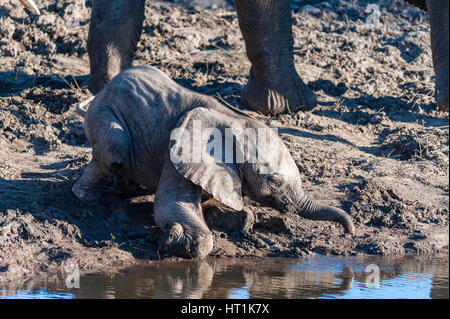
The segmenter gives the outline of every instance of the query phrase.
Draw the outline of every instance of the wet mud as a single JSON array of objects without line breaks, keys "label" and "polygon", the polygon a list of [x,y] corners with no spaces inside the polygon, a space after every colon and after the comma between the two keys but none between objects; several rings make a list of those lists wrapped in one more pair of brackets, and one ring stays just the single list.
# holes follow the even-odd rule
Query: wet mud
[{"label": "wet mud", "polygon": [[[434,77],[429,37],[429,23],[426,13],[402,1],[384,1],[380,3],[381,19],[378,28],[365,23],[367,1],[293,1],[296,69],[316,94],[320,104],[310,111],[271,117],[254,114],[279,132],[299,167],[306,193],[324,203],[340,207],[352,215],[356,228],[355,236],[344,234],[339,225],[305,220],[295,215],[285,215],[246,199],[245,204],[254,216],[253,224],[243,232],[214,228],[215,247],[211,255],[218,257],[308,257],[317,253],[325,255],[383,255],[427,252],[448,254],[449,173],[448,114],[436,111],[434,105]],[[91,149],[84,134],[82,118],[76,114],[75,105],[91,96],[84,83],[90,73],[86,45],[90,13],[85,0],[59,1],[42,0],[40,17],[28,16],[18,1],[4,2],[0,8],[0,282],[18,281],[63,271],[67,265],[77,264],[83,272],[106,271],[130,266],[141,260],[174,259],[160,254],[157,248],[163,231],[154,225],[152,209],[153,196],[140,187],[128,188],[109,177],[104,182],[101,199],[97,202],[83,203],[74,197],[70,189],[89,161]],[[204,94],[219,95],[231,104],[242,107],[239,97],[250,68],[232,0],[212,5],[191,7],[184,1],[147,1],[145,22],[134,65],[154,65],[181,84]],[[74,21],[70,5],[77,6],[79,17]]]}]

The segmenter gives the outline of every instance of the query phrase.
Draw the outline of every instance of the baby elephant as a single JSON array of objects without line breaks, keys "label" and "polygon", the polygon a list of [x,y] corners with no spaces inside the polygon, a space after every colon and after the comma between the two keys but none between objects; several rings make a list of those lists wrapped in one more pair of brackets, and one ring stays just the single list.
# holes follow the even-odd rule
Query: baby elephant
[{"label": "baby elephant", "polygon": [[304,195],[298,169],[288,150],[274,131],[259,121],[213,98],[193,92],[177,84],[156,68],[150,67],[134,67],[119,74],[94,98],[87,111],[79,107],[79,112],[85,116],[84,131],[93,149],[92,160],[85,169],[81,177],[73,187],[73,192],[82,201],[92,197],[94,187],[99,183],[106,172],[111,172],[121,178],[143,185],[155,193],[154,208],[154,218],[157,225],[165,229],[165,235],[159,247],[164,252],[187,258],[207,257],[213,247],[213,238],[204,218],[201,205],[202,193],[236,212],[244,210],[242,195],[245,194],[254,200],[283,212],[294,212],[307,219],[333,221],[341,224],[348,233],[355,232],[351,217],[341,209],[322,205]]}]

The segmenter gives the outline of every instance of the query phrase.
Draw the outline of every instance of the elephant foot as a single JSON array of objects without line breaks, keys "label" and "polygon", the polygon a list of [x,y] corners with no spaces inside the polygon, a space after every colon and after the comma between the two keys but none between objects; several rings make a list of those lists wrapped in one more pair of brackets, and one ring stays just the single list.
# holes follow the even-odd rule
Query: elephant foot
[{"label": "elephant foot", "polygon": [[99,192],[96,186],[96,185],[89,184],[85,184],[80,181],[76,182],[72,188],[72,190],[73,194],[79,199],[83,201],[97,201],[99,197]]},{"label": "elephant foot", "polygon": [[[449,86],[448,55],[445,61],[445,65],[440,65],[435,68],[436,77],[435,90],[435,97],[437,109],[439,111],[445,112],[449,113]],[[448,53],[448,45],[447,47],[447,55]]]},{"label": "elephant foot", "polygon": [[274,115],[291,112],[305,111],[314,108],[317,104],[317,99],[313,91],[308,87],[294,70],[291,76],[280,75],[279,78],[267,80],[263,78],[256,78],[251,71],[250,78],[242,93],[242,101],[244,106],[267,115]]},{"label": "elephant foot", "polygon": [[100,167],[98,166],[96,162],[93,161],[87,165],[82,174],[80,178],[74,185],[72,188],[72,191],[76,197],[83,201],[96,201],[99,197],[99,188],[98,186],[104,175],[104,173]]},{"label": "elephant foot", "polygon": [[247,233],[253,228],[254,222],[254,216],[252,212],[245,209],[241,211],[236,211],[228,209],[213,205],[207,205],[206,207],[202,205],[204,214],[205,221],[209,228],[215,229],[219,229],[223,230],[228,233],[238,232],[243,233]]},{"label": "elephant foot", "polygon": [[213,247],[213,238],[211,232],[208,230],[204,230],[187,228],[183,228],[183,226],[178,223],[174,223],[170,229],[166,231],[159,248],[161,252],[172,254],[179,257],[186,258],[204,258],[209,254]]},{"label": "elephant foot", "polygon": [[438,110],[441,111],[449,113],[449,100],[447,99],[446,101],[442,102],[439,104],[438,105]]},{"label": "elephant foot", "polygon": [[449,98],[448,89],[444,90],[437,90],[438,92],[436,95],[437,109],[440,111],[449,113]]}]

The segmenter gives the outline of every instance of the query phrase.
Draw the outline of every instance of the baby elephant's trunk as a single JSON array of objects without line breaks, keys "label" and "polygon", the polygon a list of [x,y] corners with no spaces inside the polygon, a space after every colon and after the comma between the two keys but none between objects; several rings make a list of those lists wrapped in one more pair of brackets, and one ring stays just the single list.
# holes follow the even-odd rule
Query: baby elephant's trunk
[{"label": "baby elephant's trunk", "polygon": [[314,220],[329,221],[336,222],[340,224],[344,227],[346,233],[354,234],[355,228],[351,217],[344,211],[338,208],[333,207],[320,204],[313,200],[305,196],[303,200],[297,209],[299,215],[307,219]]}]

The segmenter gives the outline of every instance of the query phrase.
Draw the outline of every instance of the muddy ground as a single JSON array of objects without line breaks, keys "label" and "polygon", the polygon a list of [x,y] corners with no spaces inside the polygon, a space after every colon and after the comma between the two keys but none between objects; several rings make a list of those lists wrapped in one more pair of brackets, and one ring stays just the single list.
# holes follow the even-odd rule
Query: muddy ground
[{"label": "muddy ground", "polygon": [[[319,106],[310,111],[270,118],[255,114],[271,126],[279,129],[280,135],[290,150],[301,172],[306,192],[324,203],[336,205],[348,211],[354,218],[356,229],[355,236],[344,235],[340,226],[331,223],[308,221],[293,215],[284,215],[245,199],[245,203],[255,215],[254,229],[247,234],[231,233],[216,229],[213,256],[273,256],[308,257],[315,253],[328,255],[401,254],[428,252],[448,254],[449,174],[449,116],[434,109],[434,77],[429,39],[429,23],[426,13],[400,1],[293,1],[296,68],[302,77],[318,96]],[[152,214],[152,196],[143,189],[133,192],[125,190],[118,191],[112,178],[105,181],[102,199],[94,203],[81,203],[70,191],[90,157],[90,148],[84,135],[82,120],[75,111],[75,104],[91,96],[83,83],[90,71],[86,46],[90,12],[84,0],[61,1],[41,0],[42,16],[28,16],[17,1],[10,0],[0,5],[0,282],[18,282],[40,275],[65,271],[66,265],[77,264],[82,272],[111,270],[132,265],[138,260],[153,260],[167,258],[157,252],[157,243],[163,232],[155,226]],[[219,94],[228,102],[241,107],[239,96],[250,69],[232,1],[215,1],[207,8],[189,7],[189,1],[147,1],[145,26],[134,64],[156,66],[183,85],[206,94]],[[380,3],[381,21],[378,27],[365,24],[368,3]],[[70,14],[70,3],[78,7],[79,23]],[[206,1],[194,1],[201,6]]]}]

